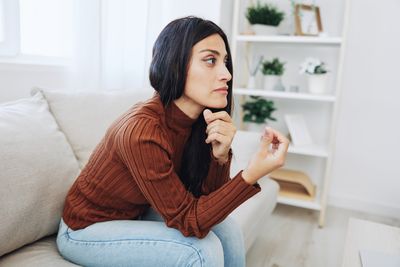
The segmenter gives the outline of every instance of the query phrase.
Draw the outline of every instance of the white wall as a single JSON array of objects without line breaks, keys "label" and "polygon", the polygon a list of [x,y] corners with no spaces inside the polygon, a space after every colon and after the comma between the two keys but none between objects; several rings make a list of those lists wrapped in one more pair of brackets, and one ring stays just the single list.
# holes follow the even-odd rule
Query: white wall
[{"label": "white wall", "polygon": [[334,159],[330,197],[330,203],[334,205],[390,215],[400,217],[400,155],[400,126],[398,116],[400,112],[400,78],[398,65],[400,61],[400,18],[397,14],[400,10],[400,2],[396,0],[388,0],[378,3],[372,0],[353,0],[351,7],[344,72],[342,99],[338,121],[336,145],[336,155]]},{"label": "white wall", "polygon": [[0,103],[15,100],[24,97],[29,97],[31,88],[37,86],[44,88],[65,89],[67,80],[64,67],[56,66],[41,66],[25,64],[12,64],[0,63]]}]

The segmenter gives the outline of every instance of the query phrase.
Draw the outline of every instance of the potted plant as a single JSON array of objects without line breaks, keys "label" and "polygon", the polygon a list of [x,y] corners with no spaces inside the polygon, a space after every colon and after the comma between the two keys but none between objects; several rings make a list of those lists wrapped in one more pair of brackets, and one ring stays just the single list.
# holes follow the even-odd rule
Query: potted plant
[{"label": "potted plant", "polygon": [[284,66],[285,63],[280,61],[279,58],[274,58],[273,60],[269,61],[267,60],[263,62],[262,68],[262,72],[264,76],[264,89],[267,90],[281,90],[282,85],[281,82],[281,77],[283,74],[285,69]]},{"label": "potted plant", "polygon": [[307,74],[308,80],[308,89],[310,93],[319,94],[323,94],[327,93],[327,82],[328,78],[327,74],[328,70],[326,68],[325,63],[316,58],[306,58],[306,59],[301,65],[300,73],[303,74]]},{"label": "potted plant", "polygon": [[243,120],[247,125],[247,130],[260,131],[263,129],[268,120],[275,121],[277,120],[271,116],[276,109],[273,101],[268,100],[259,96],[250,96],[250,100],[246,101],[242,106],[244,114],[243,116]]},{"label": "potted plant", "polygon": [[277,28],[282,20],[284,19],[284,12],[279,11],[276,7],[272,5],[267,3],[262,6],[258,1],[257,4],[258,5],[247,7],[246,17],[256,34],[265,35],[277,35]]}]

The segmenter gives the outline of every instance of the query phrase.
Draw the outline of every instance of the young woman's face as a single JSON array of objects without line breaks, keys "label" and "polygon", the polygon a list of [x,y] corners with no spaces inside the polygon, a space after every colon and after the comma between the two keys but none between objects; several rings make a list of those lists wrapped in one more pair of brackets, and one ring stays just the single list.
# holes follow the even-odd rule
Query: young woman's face
[{"label": "young woman's face", "polygon": [[205,108],[223,108],[227,106],[228,85],[227,84],[232,78],[232,77],[226,66],[227,58],[227,53],[224,42],[219,34],[214,34],[195,44],[192,49],[192,54],[189,66],[186,83],[183,96],[187,102],[189,102],[201,112]]}]

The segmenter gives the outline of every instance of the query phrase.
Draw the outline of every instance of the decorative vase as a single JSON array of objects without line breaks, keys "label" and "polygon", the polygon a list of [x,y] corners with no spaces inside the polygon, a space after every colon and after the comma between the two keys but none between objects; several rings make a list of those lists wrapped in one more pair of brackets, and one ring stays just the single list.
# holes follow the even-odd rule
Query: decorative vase
[{"label": "decorative vase", "polygon": [[324,94],[328,93],[327,88],[327,81],[328,76],[325,72],[325,74],[308,74],[308,89],[310,93],[315,94]]},{"label": "decorative vase", "polygon": [[256,77],[254,75],[250,75],[252,76],[249,76],[247,84],[247,88],[249,89],[253,89],[256,88]]},{"label": "decorative vase", "polygon": [[264,75],[264,89],[268,91],[272,91],[280,82],[281,76],[279,75]]},{"label": "decorative vase", "polygon": [[273,26],[260,24],[254,24],[253,23],[252,28],[256,35],[277,35],[278,33],[278,28],[277,26]]},{"label": "decorative vase", "polygon": [[246,122],[245,125],[246,123],[246,129],[247,131],[258,132],[263,132],[264,129],[266,125],[265,123]]},{"label": "decorative vase", "polygon": [[278,79],[278,80],[273,89],[275,91],[283,91],[281,92],[285,91],[285,88],[283,84],[282,85],[282,80],[280,75]]}]

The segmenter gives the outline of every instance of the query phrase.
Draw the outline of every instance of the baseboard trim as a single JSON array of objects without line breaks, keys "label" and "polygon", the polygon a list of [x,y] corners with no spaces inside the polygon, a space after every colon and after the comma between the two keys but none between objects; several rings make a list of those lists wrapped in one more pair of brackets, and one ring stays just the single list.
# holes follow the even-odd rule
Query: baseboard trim
[{"label": "baseboard trim", "polygon": [[392,218],[400,219],[400,207],[388,206],[390,205],[374,202],[368,201],[361,199],[356,198],[343,195],[342,196],[336,195],[330,195],[328,199],[328,205],[351,210],[359,211],[363,212],[387,217]]}]

